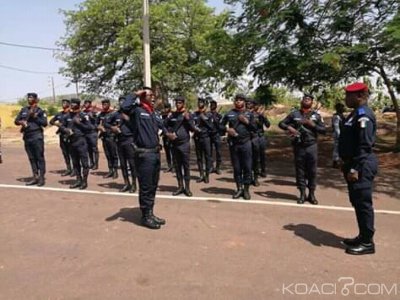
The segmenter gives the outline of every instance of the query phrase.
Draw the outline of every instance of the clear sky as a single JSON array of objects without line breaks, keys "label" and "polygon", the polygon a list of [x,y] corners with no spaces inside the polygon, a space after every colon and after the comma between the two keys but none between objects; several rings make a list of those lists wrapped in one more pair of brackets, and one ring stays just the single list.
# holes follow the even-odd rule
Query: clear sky
[{"label": "clear sky", "polygon": [[[27,92],[37,92],[41,98],[52,96],[51,77],[53,77],[56,95],[75,93],[75,85],[68,86],[69,80],[56,73],[64,64],[55,58],[52,51],[16,47],[3,45],[2,43],[20,44],[24,45],[56,48],[56,41],[65,34],[65,28],[60,10],[73,10],[83,0],[0,0],[0,98],[0,102],[14,102],[18,99],[25,96]],[[218,12],[224,7],[223,0],[208,0],[210,5],[216,7]],[[14,70],[10,68],[28,71],[42,72],[44,73],[32,73]]]}]

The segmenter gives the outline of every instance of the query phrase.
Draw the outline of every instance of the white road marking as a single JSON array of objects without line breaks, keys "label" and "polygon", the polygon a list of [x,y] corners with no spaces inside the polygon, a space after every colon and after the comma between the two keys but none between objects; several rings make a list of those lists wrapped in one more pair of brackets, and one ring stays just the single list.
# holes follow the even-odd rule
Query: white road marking
[{"label": "white road marking", "polygon": [[[342,211],[349,211],[353,212],[355,210],[351,207],[334,206],[322,205],[316,205],[306,204],[300,205],[296,203],[286,202],[281,201],[257,200],[244,200],[224,198],[212,197],[198,197],[194,196],[190,197],[184,196],[175,196],[156,193],[156,199],[167,199],[182,200],[220,202],[234,203],[257,204],[277,206],[284,206],[300,208],[315,209],[320,209]],[[108,196],[131,197],[136,197],[139,195],[136,193],[104,192],[100,191],[58,188],[46,187],[28,186],[16,185],[0,184],[0,188],[21,189],[30,190],[34,190],[71,193],[91,194]],[[400,215],[400,211],[390,210],[382,210],[376,209],[374,213],[383,214]]]}]

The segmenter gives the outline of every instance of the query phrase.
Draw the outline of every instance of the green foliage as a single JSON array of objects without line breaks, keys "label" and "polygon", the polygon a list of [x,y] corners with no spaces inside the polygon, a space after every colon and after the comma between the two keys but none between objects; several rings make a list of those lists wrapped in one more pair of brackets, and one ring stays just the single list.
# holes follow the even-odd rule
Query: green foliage
[{"label": "green foliage", "polygon": [[58,108],[54,105],[49,105],[47,108],[47,113],[49,116],[53,116],[58,112],[59,108]]}]

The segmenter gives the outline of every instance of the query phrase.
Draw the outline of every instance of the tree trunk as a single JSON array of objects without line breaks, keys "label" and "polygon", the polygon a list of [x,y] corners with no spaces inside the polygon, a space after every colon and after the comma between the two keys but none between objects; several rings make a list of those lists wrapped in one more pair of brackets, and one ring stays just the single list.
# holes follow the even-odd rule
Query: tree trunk
[{"label": "tree trunk", "polygon": [[380,74],[382,77],[386,86],[396,112],[396,125],[397,123],[396,130],[396,134],[395,151],[400,151],[400,111],[398,102],[394,91],[393,88],[391,80],[388,77],[382,66],[380,69]]}]

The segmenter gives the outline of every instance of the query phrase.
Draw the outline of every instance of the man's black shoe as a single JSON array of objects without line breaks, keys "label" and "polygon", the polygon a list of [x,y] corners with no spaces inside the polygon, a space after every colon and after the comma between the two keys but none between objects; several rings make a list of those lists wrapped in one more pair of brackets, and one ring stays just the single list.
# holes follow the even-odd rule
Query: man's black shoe
[{"label": "man's black shoe", "polygon": [[307,201],[314,205],[317,205],[318,203],[318,202],[313,191],[310,191],[309,195],[308,196]]},{"label": "man's black shoe", "polygon": [[261,172],[260,175],[261,176],[259,177],[266,178],[266,172]]},{"label": "man's black shoe", "polygon": [[243,189],[239,188],[241,189],[236,190],[234,194],[232,196],[233,199],[238,199],[243,196]]},{"label": "man's black shoe", "polygon": [[205,177],[203,176],[202,176],[196,180],[196,183],[200,183],[204,181],[205,181]]},{"label": "man's black shoe", "polygon": [[361,242],[361,238],[362,237],[358,236],[354,238],[347,238],[342,241],[342,245],[343,244],[347,246],[356,246],[360,244]]},{"label": "man's black shoe", "polygon": [[174,196],[176,196],[184,193],[185,191],[183,187],[179,187],[178,190],[177,190],[171,194]]},{"label": "man's black shoe", "polygon": [[114,175],[114,171],[113,170],[109,170],[109,172],[104,176],[102,177],[105,178],[112,178]]},{"label": "man's black shoe", "polygon": [[24,185],[28,186],[37,185],[39,181],[38,177],[36,176],[32,178],[33,179],[25,183],[27,184]]},{"label": "man's black shoe", "polygon": [[166,220],[162,218],[160,218],[155,215],[154,214],[152,210],[150,212],[151,217],[153,218],[155,222],[161,225],[165,225],[166,224]]},{"label": "man's black shoe", "polygon": [[193,194],[192,193],[189,189],[185,189],[184,192],[185,195],[189,197],[192,197]]},{"label": "man's black shoe", "polygon": [[374,243],[370,242],[372,243],[360,243],[359,245],[353,246],[348,246],[350,247],[346,248],[346,252],[347,254],[356,255],[360,255],[371,254],[375,253],[375,247]]},{"label": "man's black shoe", "polygon": [[45,185],[45,180],[43,176],[40,176],[38,180],[37,186],[40,186],[38,187],[43,186]]},{"label": "man's black shoe", "polygon": [[82,184],[82,181],[81,180],[77,180],[74,184],[70,185],[70,187],[71,189],[80,188]]},{"label": "man's black shoe", "polygon": [[297,204],[304,204],[305,200],[305,192],[304,190],[300,190],[300,195],[297,201]]},{"label": "man's black shoe", "polygon": [[160,229],[161,225],[155,221],[155,219],[150,216],[146,216],[141,218],[141,224],[145,227],[152,229]]},{"label": "man's black shoe", "polygon": [[63,177],[71,175],[72,171],[71,169],[68,169],[64,171],[61,175]]},{"label": "man's black shoe", "polygon": [[256,187],[260,186],[260,184],[257,178],[254,178],[253,183],[254,186]]},{"label": "man's black shoe", "polygon": [[126,184],[118,191],[121,192],[126,192],[131,190],[131,185],[130,184]]}]

